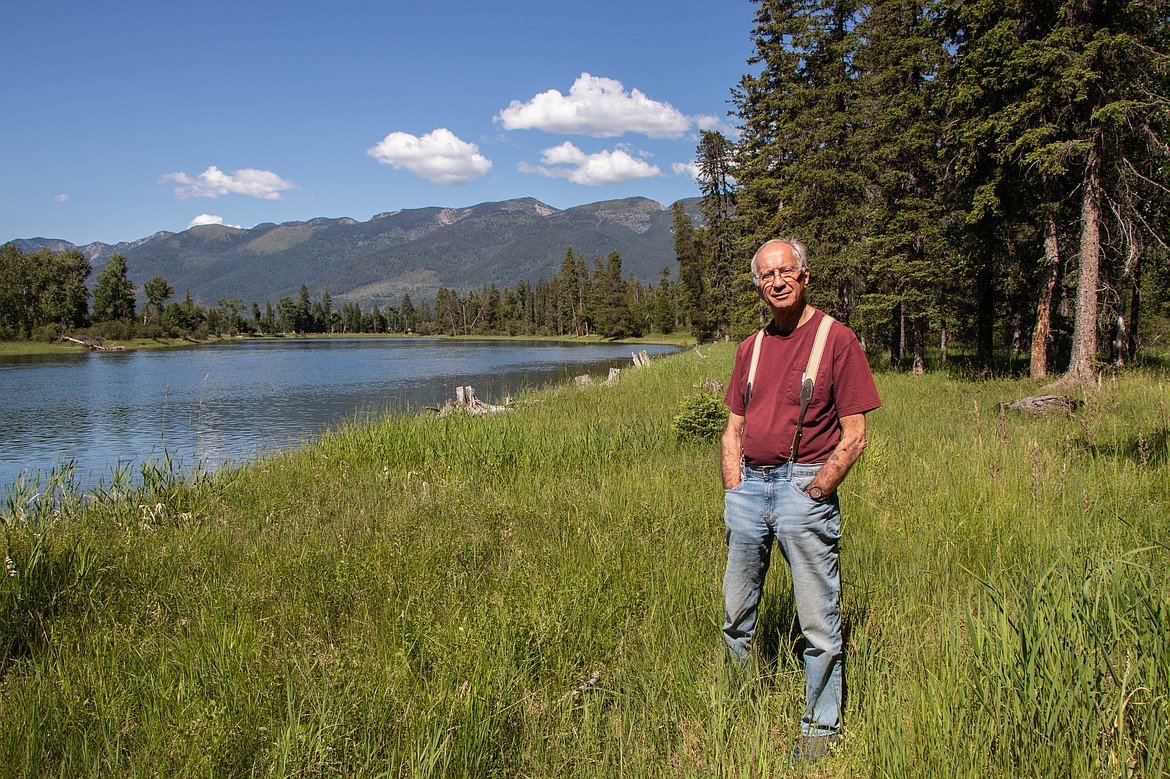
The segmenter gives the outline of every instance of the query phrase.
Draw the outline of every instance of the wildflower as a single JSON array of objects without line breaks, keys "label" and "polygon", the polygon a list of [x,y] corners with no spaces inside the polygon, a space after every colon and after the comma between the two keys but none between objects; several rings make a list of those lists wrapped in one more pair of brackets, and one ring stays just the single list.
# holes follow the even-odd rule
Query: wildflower
[{"label": "wildflower", "polygon": [[5,568],[9,577],[16,577],[16,569],[15,562],[6,554],[5,564]]}]

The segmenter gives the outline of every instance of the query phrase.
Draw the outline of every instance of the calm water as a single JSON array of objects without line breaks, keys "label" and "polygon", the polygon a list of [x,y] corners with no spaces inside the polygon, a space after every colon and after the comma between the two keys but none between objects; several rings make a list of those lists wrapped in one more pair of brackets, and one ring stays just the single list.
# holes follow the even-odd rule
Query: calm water
[{"label": "calm water", "polygon": [[[4,491],[22,475],[43,474],[70,460],[82,485],[93,486],[119,464],[136,465],[165,451],[189,468],[199,464],[208,468],[303,442],[316,433],[363,414],[437,406],[454,397],[455,386],[471,385],[480,399],[490,403],[525,388],[566,380],[583,372],[604,377],[609,367],[629,367],[632,346],[616,344],[575,344],[424,339],[310,339],[232,342],[173,350],[0,358],[0,490]],[[674,351],[668,346],[637,346],[653,355]]]}]

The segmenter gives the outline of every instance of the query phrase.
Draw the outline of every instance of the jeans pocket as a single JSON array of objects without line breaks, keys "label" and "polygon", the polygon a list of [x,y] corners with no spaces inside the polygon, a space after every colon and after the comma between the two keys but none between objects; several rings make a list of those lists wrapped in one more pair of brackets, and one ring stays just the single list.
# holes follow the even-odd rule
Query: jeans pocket
[{"label": "jeans pocket", "polygon": [[815,477],[808,476],[804,477],[795,478],[787,482],[793,492],[797,493],[799,499],[813,505],[822,505],[822,501],[815,500],[804,491]]},{"label": "jeans pocket", "polygon": [[727,494],[738,492],[742,490],[746,482],[746,479],[741,478],[740,482],[733,487],[724,489],[726,495]]}]

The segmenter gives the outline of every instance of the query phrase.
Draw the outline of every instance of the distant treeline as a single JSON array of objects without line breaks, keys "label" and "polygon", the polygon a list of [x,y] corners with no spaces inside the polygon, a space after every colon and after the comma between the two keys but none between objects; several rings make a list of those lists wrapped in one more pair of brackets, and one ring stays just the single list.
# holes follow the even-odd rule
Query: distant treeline
[{"label": "distant treeline", "polygon": [[86,284],[93,270],[88,260],[74,248],[57,254],[48,249],[26,254],[10,243],[0,247],[0,340],[57,340],[63,333],[103,338],[232,336],[237,334],[402,333],[460,335],[598,335],[611,338],[636,337],[650,332],[669,333],[691,326],[686,311],[676,304],[677,283],[671,281],[669,269],[664,268],[657,288],[643,284],[635,277],[622,278],[621,255],[612,251],[604,261],[567,250],[560,273],[551,280],[523,281],[513,288],[490,285],[474,291],[439,288],[434,300],[416,303],[405,293],[399,305],[364,309],[356,302],[335,301],[327,291],[314,300],[304,284],[297,296],[248,305],[238,298],[218,300],[214,306],[204,306],[186,294],[182,302],[170,302],[176,292],[166,279],[158,276],[141,286],[145,303],[139,308],[137,287],[130,282],[125,256],[115,254],[97,276],[92,294]]}]

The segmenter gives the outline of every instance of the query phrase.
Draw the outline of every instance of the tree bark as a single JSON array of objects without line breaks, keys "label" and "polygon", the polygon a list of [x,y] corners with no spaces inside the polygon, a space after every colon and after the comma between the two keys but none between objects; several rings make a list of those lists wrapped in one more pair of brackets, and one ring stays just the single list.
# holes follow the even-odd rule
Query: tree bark
[{"label": "tree bark", "polygon": [[1030,375],[1034,379],[1047,377],[1048,344],[1051,332],[1051,309],[1054,292],[1060,269],[1059,248],[1055,220],[1050,214],[1045,227],[1045,266],[1040,286],[1036,322],[1032,337]]},{"label": "tree bark", "polygon": [[977,276],[976,305],[976,360],[979,369],[984,376],[990,375],[993,370],[994,348],[995,299],[991,259],[985,255]]},{"label": "tree bark", "polygon": [[1131,282],[1132,283],[1129,310],[1129,323],[1127,350],[1129,362],[1133,361],[1136,355],[1137,345],[1137,334],[1139,325],[1140,303],[1141,261],[1140,255],[1134,263]]},{"label": "tree bark", "polygon": [[903,305],[900,301],[895,307],[892,313],[891,321],[890,362],[891,368],[897,368],[902,357],[904,345],[904,324]]},{"label": "tree bark", "polygon": [[1082,191],[1081,225],[1076,304],[1072,350],[1069,366],[1064,380],[1069,384],[1090,383],[1094,378],[1094,363],[1097,351],[1097,319],[1098,285],[1101,248],[1100,235],[1100,219],[1101,161],[1098,143],[1095,138],[1086,162]]},{"label": "tree bark", "polygon": [[947,323],[945,317],[943,317],[940,322],[940,364],[946,367],[948,355],[947,351],[948,339]]},{"label": "tree bark", "polygon": [[913,372],[915,376],[921,377],[925,375],[925,322],[923,318],[918,317],[913,320],[912,327],[913,353]]}]

